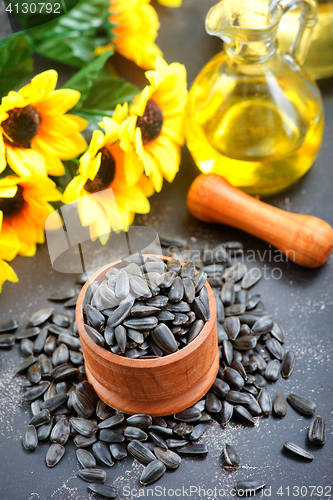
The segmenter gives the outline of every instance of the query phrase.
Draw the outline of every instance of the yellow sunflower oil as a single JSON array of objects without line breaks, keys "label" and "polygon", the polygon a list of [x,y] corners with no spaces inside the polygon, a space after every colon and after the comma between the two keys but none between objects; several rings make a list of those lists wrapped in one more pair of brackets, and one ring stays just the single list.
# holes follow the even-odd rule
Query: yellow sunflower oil
[{"label": "yellow sunflower oil", "polygon": [[[315,27],[311,43],[304,65],[304,69],[312,78],[317,79],[327,78],[333,76],[333,0],[318,0],[319,6],[318,17],[318,21]],[[278,34],[279,48],[283,52],[287,50],[295,36],[298,28],[298,23],[299,9],[295,9],[284,16],[280,24]]]},{"label": "yellow sunflower oil", "polygon": [[[295,60],[305,58],[305,47],[298,47],[293,56],[277,53],[276,34],[283,12],[281,4],[277,3],[274,11],[251,10],[251,16],[246,16],[249,4],[240,0],[223,0],[208,12],[205,29],[211,34],[217,34],[225,41],[224,50],[209,62],[197,77],[189,93],[186,123],[186,137],[188,147],[201,172],[219,174],[236,186],[253,195],[270,195],[286,188],[306,173],[315,159],[323,136],[324,118],[319,88],[301,69]],[[244,27],[239,23],[247,23]]]}]

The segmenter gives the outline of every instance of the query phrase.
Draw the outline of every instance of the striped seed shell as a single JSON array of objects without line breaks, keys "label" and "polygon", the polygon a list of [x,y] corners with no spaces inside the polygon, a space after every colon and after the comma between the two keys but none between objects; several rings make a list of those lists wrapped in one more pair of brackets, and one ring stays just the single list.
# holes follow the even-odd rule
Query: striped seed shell
[{"label": "striped seed shell", "polygon": [[109,448],[112,455],[115,460],[120,460],[124,459],[127,455],[127,451],[125,445],[121,443],[111,443],[110,445],[109,443]]},{"label": "striped seed shell", "polygon": [[94,483],[90,483],[88,486],[88,490],[99,495],[106,498],[114,498],[118,495],[118,491],[115,487],[103,484]]},{"label": "striped seed shell", "polygon": [[52,442],[57,443],[63,445],[66,443],[69,437],[70,433],[70,426],[68,420],[64,417],[59,420],[55,425],[52,430],[50,438]]},{"label": "striped seed shell", "polygon": [[32,401],[38,398],[43,394],[44,394],[50,385],[50,381],[42,381],[36,386],[34,386],[26,390],[23,394],[23,399],[27,401]]},{"label": "striped seed shell", "polygon": [[311,422],[309,426],[308,434],[308,438],[310,441],[312,443],[321,445],[325,443],[326,437],[326,426],[324,418],[320,416],[316,416]]},{"label": "striped seed shell", "polygon": [[239,390],[243,388],[244,386],[244,380],[243,378],[238,371],[230,367],[226,367],[224,370],[224,379],[227,383],[232,389]]},{"label": "striped seed shell", "polygon": [[253,325],[251,330],[254,335],[262,335],[267,333],[271,331],[273,327],[274,323],[274,322],[273,318],[269,315],[265,315],[267,316],[260,317]]},{"label": "striped seed shell", "polygon": [[283,444],[284,448],[292,452],[293,453],[298,455],[304,458],[311,460],[315,457],[295,443],[290,441],[285,441]]},{"label": "striped seed shell", "polygon": [[76,431],[80,434],[85,437],[92,437],[96,433],[98,429],[97,425],[93,422],[89,420],[82,418],[71,417],[69,421],[70,421],[70,423]]},{"label": "striped seed shell", "polygon": [[189,444],[183,447],[179,448],[178,453],[192,455],[203,455],[208,453],[208,447],[206,444],[202,443],[192,443],[194,444]]},{"label": "striped seed shell", "polygon": [[98,440],[97,439],[96,435],[90,436],[91,437],[86,437],[82,435],[79,434],[75,436],[75,437],[73,440],[74,444],[79,448],[86,448],[90,446],[96,442]]},{"label": "striped seed shell", "polygon": [[233,405],[232,405],[226,401],[222,401],[222,408],[218,415],[219,420],[221,424],[221,425],[225,426],[230,420],[233,414]]},{"label": "striped seed shell", "polygon": [[85,468],[94,468],[96,465],[96,459],[88,450],[80,448],[76,450],[76,455],[77,459],[82,467]]},{"label": "striped seed shell", "polygon": [[201,413],[199,409],[194,407],[191,407],[175,414],[174,413],[174,418],[178,421],[187,422],[191,422],[196,421],[201,418]]},{"label": "striped seed shell", "polygon": [[123,270],[121,270],[117,276],[116,279],[115,292],[116,296],[120,299],[125,299],[128,295],[130,291],[129,277],[127,273]]},{"label": "striped seed shell", "polygon": [[279,360],[275,359],[268,363],[267,367],[264,374],[266,379],[270,380],[275,381],[279,378],[281,366]]},{"label": "striped seed shell", "polygon": [[124,415],[121,413],[116,413],[116,414],[104,420],[98,424],[98,427],[99,429],[116,427],[116,426],[121,424],[124,420]]},{"label": "striped seed shell", "polygon": [[241,283],[241,287],[244,289],[248,289],[255,285],[261,278],[262,274],[259,268],[253,268],[249,270],[248,270],[244,276]]},{"label": "striped seed shell", "polygon": [[240,321],[238,317],[234,316],[230,316],[230,317],[225,318],[224,325],[223,325],[226,332],[230,340],[234,341],[238,335],[240,331]]},{"label": "striped seed shell", "polygon": [[92,450],[94,455],[100,463],[101,463],[110,467],[114,465],[114,463],[109,447],[105,442],[101,441],[98,441],[92,445]]},{"label": "striped seed shell", "polygon": [[143,485],[148,485],[156,481],[161,477],[162,477],[166,470],[166,467],[164,463],[159,460],[154,460],[147,465],[142,472],[140,479],[140,483]]},{"label": "striped seed shell", "polygon": [[277,392],[274,399],[273,404],[273,410],[276,415],[280,417],[284,417],[286,415],[287,411],[287,404],[286,400],[284,396],[281,392]]},{"label": "striped seed shell", "polygon": [[279,360],[282,360],[284,355],[284,351],[281,345],[276,339],[277,338],[271,338],[266,341],[265,345],[270,354],[275,358]]},{"label": "striped seed shell", "polygon": [[147,433],[145,432],[141,429],[137,427],[129,426],[128,426],[124,428],[123,433],[123,434],[127,440],[132,440],[134,439],[140,441],[146,441],[148,437]]},{"label": "striped seed shell", "polygon": [[225,442],[223,449],[223,457],[226,465],[235,468],[239,467],[240,463],[240,459],[236,451],[230,444],[226,443]]},{"label": "striped seed shell", "polygon": [[146,445],[141,442],[136,440],[132,440],[128,445],[127,448],[128,452],[135,458],[140,462],[144,464],[148,464],[156,459],[155,455],[152,452]]},{"label": "striped seed shell", "polygon": [[150,298],[152,295],[152,293],[147,283],[144,279],[139,276],[134,276],[134,275],[129,277],[131,290],[132,290],[134,294],[140,297]]},{"label": "striped seed shell", "polygon": [[310,400],[301,396],[291,393],[287,395],[287,400],[291,405],[292,406],[301,413],[305,415],[312,415],[316,410],[316,404]]},{"label": "striped seed shell", "polygon": [[266,483],[262,480],[252,479],[246,479],[244,480],[240,480],[236,482],[235,487],[238,496],[252,496],[256,493],[255,492],[265,487]]},{"label": "striped seed shell", "polygon": [[49,467],[54,467],[61,459],[64,455],[65,451],[65,447],[58,443],[53,443],[49,448],[46,455],[46,465]]},{"label": "striped seed shell", "polygon": [[169,328],[163,323],[161,323],[153,329],[151,333],[153,341],[164,351],[168,353],[172,353],[178,351],[178,347],[174,336]]},{"label": "striped seed shell", "polygon": [[272,410],[272,403],[271,398],[266,388],[262,388],[259,393],[257,400],[260,405],[261,408],[264,415],[268,415]]},{"label": "striped seed shell", "polygon": [[123,435],[119,432],[114,431],[110,429],[101,429],[99,433],[99,439],[103,441],[109,443],[119,443],[124,441],[125,439]]},{"label": "striped seed shell", "polygon": [[93,483],[104,483],[106,479],[107,476],[105,471],[100,469],[92,468],[85,468],[87,469],[82,469],[77,472],[78,476],[85,481]]},{"label": "striped seed shell", "polygon": [[69,299],[73,297],[77,294],[76,290],[73,288],[67,288],[69,289],[65,289],[59,290],[55,292],[48,296],[48,300],[59,301],[64,301]]},{"label": "striped seed shell", "polygon": [[281,326],[281,325],[276,322],[274,322],[273,327],[271,330],[271,333],[280,343],[284,343],[285,339],[285,335],[284,331]]},{"label": "striped seed shell", "polygon": [[255,425],[255,421],[251,414],[250,414],[248,410],[241,405],[235,405],[233,410],[236,415],[240,418],[247,423],[252,424],[250,425]]},{"label": "striped seed shell", "polygon": [[288,378],[291,374],[294,368],[296,361],[296,355],[294,351],[290,350],[288,350],[284,355],[282,360],[281,367],[281,374],[283,378]]},{"label": "striped seed shell", "polygon": [[36,311],[30,315],[28,322],[30,326],[34,327],[38,326],[42,324],[50,318],[55,308],[51,307],[47,307],[49,308],[44,308]]},{"label": "striped seed shell", "polygon": [[134,414],[126,419],[127,424],[131,426],[138,427],[143,429],[147,429],[151,424],[152,426],[152,418],[150,415],[146,414]]},{"label": "striped seed shell", "polygon": [[175,469],[180,465],[181,461],[181,457],[176,453],[170,450],[166,450],[162,448],[158,447],[157,446],[154,450],[157,459],[164,463],[168,468]]},{"label": "striped seed shell", "polygon": [[2,333],[12,331],[18,328],[19,324],[16,319],[10,319],[12,320],[8,320],[0,324],[0,333]]},{"label": "striped seed shell", "polygon": [[30,424],[31,425],[28,425],[24,432],[22,439],[22,443],[25,449],[29,451],[30,451],[34,450],[37,446],[38,442],[38,438],[37,433],[35,426]]},{"label": "striped seed shell", "polygon": [[95,343],[95,344],[99,346],[103,346],[105,342],[105,341],[104,337],[96,330],[92,327],[86,324],[84,324],[84,327],[86,332],[89,336]]},{"label": "striped seed shell", "polygon": [[30,419],[29,425],[34,425],[32,426],[38,427],[45,424],[49,423],[51,419],[51,415],[49,411],[47,410],[41,410]]}]

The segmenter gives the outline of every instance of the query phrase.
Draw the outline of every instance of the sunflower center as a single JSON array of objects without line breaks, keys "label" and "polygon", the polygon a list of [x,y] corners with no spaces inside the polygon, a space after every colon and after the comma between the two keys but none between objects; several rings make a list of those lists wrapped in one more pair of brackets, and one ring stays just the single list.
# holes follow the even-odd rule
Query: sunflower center
[{"label": "sunflower center", "polygon": [[8,111],[8,118],[1,124],[5,133],[3,137],[5,143],[13,147],[30,148],[32,139],[37,135],[41,124],[41,118],[36,108],[31,105],[21,108],[14,108]]},{"label": "sunflower center", "polygon": [[0,198],[0,210],[3,212],[4,216],[10,217],[15,215],[20,212],[23,207],[25,203],[25,201],[23,195],[23,188],[21,185],[17,185],[17,191],[14,197],[10,198]]},{"label": "sunflower center", "polygon": [[114,179],[116,170],[116,162],[113,156],[109,150],[105,146],[98,151],[102,153],[102,154],[100,167],[93,181],[88,179],[84,186],[84,188],[87,192],[92,193],[98,192],[108,188],[111,183]]},{"label": "sunflower center", "polygon": [[144,145],[148,144],[158,138],[161,132],[163,123],[163,115],[162,111],[160,107],[154,100],[150,99],[147,103],[143,116],[139,116],[137,120],[137,126],[141,129],[142,137],[142,141]]}]

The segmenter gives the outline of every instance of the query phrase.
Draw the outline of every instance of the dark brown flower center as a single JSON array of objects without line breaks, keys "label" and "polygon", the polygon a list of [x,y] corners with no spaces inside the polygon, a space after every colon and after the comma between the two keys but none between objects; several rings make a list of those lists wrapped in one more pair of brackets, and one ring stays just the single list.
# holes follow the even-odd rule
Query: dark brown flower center
[{"label": "dark brown flower center", "polygon": [[158,138],[161,132],[163,123],[163,114],[161,109],[157,103],[151,99],[147,103],[143,116],[139,116],[137,119],[137,126],[141,129],[142,137],[142,141],[144,145],[148,144]]},{"label": "dark brown flower center", "polygon": [[30,148],[32,139],[37,135],[41,124],[41,118],[36,108],[31,105],[21,108],[14,108],[8,111],[8,117],[1,125],[5,133],[3,137],[5,143],[13,147]]},{"label": "dark brown flower center", "polygon": [[17,191],[14,197],[10,198],[0,198],[0,209],[3,213],[5,217],[8,217],[13,216],[20,212],[23,207],[25,203],[25,201],[23,195],[23,188],[21,185],[17,185]]},{"label": "dark brown flower center", "polygon": [[105,146],[98,151],[102,153],[102,155],[100,167],[93,181],[88,179],[84,186],[84,188],[87,192],[92,193],[98,192],[108,188],[114,179],[116,170],[116,162],[113,156],[109,150]]}]

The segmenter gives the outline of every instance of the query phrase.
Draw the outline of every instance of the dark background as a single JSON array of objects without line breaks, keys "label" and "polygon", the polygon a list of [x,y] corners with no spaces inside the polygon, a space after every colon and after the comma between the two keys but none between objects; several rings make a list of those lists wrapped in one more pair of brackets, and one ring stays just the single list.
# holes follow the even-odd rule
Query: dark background
[{"label": "dark background", "polygon": [[[294,392],[312,399],[317,405],[316,414],[324,416],[327,423],[327,443],[322,447],[311,446],[307,440],[307,429],[310,419],[300,415],[289,406],[285,419],[261,418],[258,427],[251,428],[233,423],[223,429],[214,422],[201,440],[209,444],[210,450],[207,459],[183,459],[180,468],[173,472],[167,472],[160,481],[150,487],[185,488],[191,499],[205,498],[211,500],[221,498],[233,498],[229,492],[236,480],[243,478],[263,478],[271,489],[265,492],[273,498],[329,498],[333,490],[326,487],[332,484],[332,409],[333,370],[332,365],[333,257],[318,270],[303,269],[289,262],[275,263],[269,260],[269,245],[243,232],[224,226],[203,224],[190,216],[186,208],[186,194],[191,182],[199,172],[184,146],[180,172],[171,186],[165,181],[162,192],[151,197],[151,214],[136,217],[135,224],[151,226],[161,233],[184,235],[196,249],[208,241],[211,245],[230,240],[243,241],[247,255],[251,249],[256,252],[258,266],[266,269],[266,277],[254,288],[255,292],[261,293],[265,306],[283,326],[286,332],[285,346],[297,352],[297,363],[292,376],[286,380],[281,379],[268,389],[273,397],[278,390],[286,394]],[[0,350],[0,500],[88,500],[87,484],[76,477],[78,466],[73,443],[67,443],[65,457],[53,470],[45,466],[45,456],[49,443],[41,443],[33,453],[25,451],[21,443],[22,434],[30,418],[30,405],[21,401],[21,385],[23,378],[12,376],[21,359],[18,344],[10,350]],[[187,66],[189,86],[203,65],[221,48],[220,41],[204,34],[204,16],[214,0],[184,0],[183,8],[172,10],[156,5],[161,23],[158,42],[168,62],[179,61]],[[333,79],[320,83],[324,99],[326,118],[325,135],[317,161],[304,178],[287,191],[266,200],[275,206],[292,212],[315,215],[333,224],[333,145]],[[20,323],[20,329],[24,329],[29,316],[34,310],[48,305],[46,296],[56,288],[71,286],[77,275],[58,273],[52,269],[46,246],[42,244],[33,258],[17,257],[12,264],[20,279],[18,284],[5,283],[0,299],[0,322],[16,317]],[[139,488],[138,479],[142,466],[128,458],[109,469],[107,483],[118,487],[120,499],[148,496],[147,489]],[[235,472],[226,472],[221,466],[221,452],[224,442],[232,444],[241,456],[241,468]],[[114,60],[120,74],[142,86],[145,84],[143,72],[117,55]],[[282,451],[282,443],[288,439],[304,446],[314,454],[314,460],[310,462],[292,456]],[[51,68],[59,70],[59,84],[65,82],[72,73],[71,69],[41,58],[35,58],[35,73]],[[171,493],[155,490],[149,498],[177,498]],[[280,280],[273,279],[272,272],[278,266],[283,274]],[[200,494],[189,490],[190,486],[203,488]],[[214,487],[225,490],[215,493],[206,490]],[[136,489],[129,497],[125,486]],[[310,486],[316,487],[311,496]],[[185,491],[180,498],[188,498]],[[62,307],[56,305],[56,310],[62,311]],[[325,488],[322,495],[319,486]]]}]

